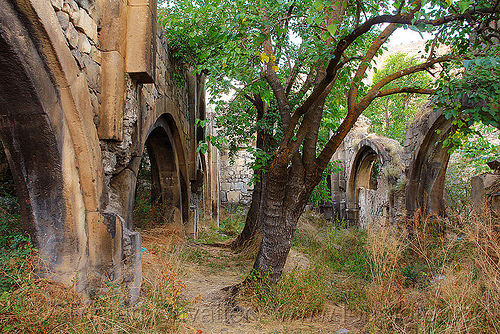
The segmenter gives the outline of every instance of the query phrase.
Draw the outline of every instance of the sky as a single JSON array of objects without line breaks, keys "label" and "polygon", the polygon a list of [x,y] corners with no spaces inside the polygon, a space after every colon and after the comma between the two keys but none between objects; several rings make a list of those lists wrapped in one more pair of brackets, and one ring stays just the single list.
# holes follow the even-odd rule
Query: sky
[{"label": "sky", "polygon": [[424,39],[422,38],[420,34],[414,31],[408,29],[398,28],[391,36],[388,43],[390,45],[406,44],[420,41],[429,39],[433,36],[429,34],[424,32],[423,35],[424,35]]}]

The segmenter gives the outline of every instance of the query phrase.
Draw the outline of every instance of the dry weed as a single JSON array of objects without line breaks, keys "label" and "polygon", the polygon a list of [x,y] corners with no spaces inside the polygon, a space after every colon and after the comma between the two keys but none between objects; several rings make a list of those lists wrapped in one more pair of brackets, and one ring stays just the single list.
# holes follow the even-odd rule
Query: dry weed
[{"label": "dry weed", "polygon": [[[500,321],[500,270],[499,263],[500,247],[498,229],[498,221],[488,214],[488,209],[465,218],[451,226],[449,221],[416,215],[410,223],[412,233],[409,236],[401,232],[377,229],[373,230],[369,233],[367,246],[372,266],[371,280],[367,288],[367,301],[370,319],[367,329],[377,332],[394,333],[498,333]],[[447,236],[440,232],[445,223],[447,230],[454,231]],[[416,273],[417,279],[411,280],[411,273]]]}]

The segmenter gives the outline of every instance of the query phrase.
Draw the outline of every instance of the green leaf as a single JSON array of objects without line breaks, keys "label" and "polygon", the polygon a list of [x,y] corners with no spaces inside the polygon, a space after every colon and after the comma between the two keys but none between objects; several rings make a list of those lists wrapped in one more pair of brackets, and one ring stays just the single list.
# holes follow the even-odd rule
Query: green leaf
[{"label": "green leaf", "polygon": [[337,25],[335,24],[330,24],[327,28],[328,31],[333,37],[334,35],[337,30]]}]

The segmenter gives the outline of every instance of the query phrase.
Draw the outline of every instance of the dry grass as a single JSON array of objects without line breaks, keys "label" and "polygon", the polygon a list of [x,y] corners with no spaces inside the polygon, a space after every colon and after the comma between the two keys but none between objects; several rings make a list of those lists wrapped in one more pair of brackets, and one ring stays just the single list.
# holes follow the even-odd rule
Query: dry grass
[{"label": "dry grass", "polygon": [[178,256],[173,252],[175,244],[183,239],[164,229],[143,232],[144,244],[148,250],[144,255],[143,274],[143,284],[139,301],[132,306],[128,306],[126,294],[119,286],[108,285],[108,293],[99,296],[91,302],[84,299],[70,287],[45,279],[27,280],[16,290],[0,295],[0,332],[5,333],[177,333],[187,315],[187,307],[191,303],[181,296],[185,286],[178,276]]},{"label": "dry grass", "polygon": [[[416,216],[412,223],[414,233],[410,236],[397,231],[381,230],[370,230],[367,244],[372,268],[371,281],[367,287],[367,312],[369,316],[368,328],[372,331],[390,333],[498,333],[500,329],[500,269],[499,265],[500,245],[498,237],[498,222],[484,210],[482,214],[475,214],[453,226],[447,221]],[[436,224],[448,224],[447,229],[454,232],[444,236],[430,233]],[[457,229],[457,225],[463,228]]]},{"label": "dry grass", "polygon": [[[306,213],[300,222],[294,241],[294,247],[310,259],[310,268],[295,270],[285,275],[280,283],[274,286],[256,286],[240,295],[240,301],[250,304],[259,317],[268,315],[281,321],[285,320],[321,317],[333,304],[344,305],[366,316],[365,332],[383,333],[500,333],[500,222],[485,209],[480,213],[453,222],[417,215],[409,222],[405,231],[376,227],[366,230],[335,228],[313,213]],[[0,332],[23,333],[177,333],[190,328],[186,319],[191,302],[181,296],[186,287],[178,275],[182,270],[181,261],[191,261],[197,269],[196,275],[222,275],[239,271],[238,263],[242,264],[242,272],[252,265],[248,257],[223,255],[218,249],[206,255],[203,247],[192,245],[186,248],[184,239],[164,227],[142,231],[145,249],[143,260],[143,285],[140,301],[132,307],[126,305],[124,294],[118,286],[108,286],[109,292],[91,303],[87,302],[71,289],[49,280],[28,280],[17,289],[0,295]],[[445,224],[448,234],[441,233]]]}]

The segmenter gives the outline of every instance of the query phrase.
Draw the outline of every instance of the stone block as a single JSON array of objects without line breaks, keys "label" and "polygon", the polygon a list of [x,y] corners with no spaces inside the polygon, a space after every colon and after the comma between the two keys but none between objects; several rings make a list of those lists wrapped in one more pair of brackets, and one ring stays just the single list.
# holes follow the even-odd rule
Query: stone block
[{"label": "stone block", "polygon": [[237,203],[239,202],[241,193],[238,191],[229,191],[227,194],[227,196],[228,202],[233,203]]},{"label": "stone block", "polygon": [[53,7],[57,10],[61,10],[63,6],[63,0],[51,0],[51,3]]},{"label": "stone block", "polygon": [[64,0],[64,3],[62,9],[64,12],[68,13],[72,21],[75,22],[78,20],[79,12],[80,9],[75,1],[71,0]]},{"label": "stone block", "polygon": [[101,57],[101,51],[94,46],[91,46],[90,56],[97,64],[101,65],[102,58]]},{"label": "stone block", "polygon": [[126,57],[126,72],[128,72],[132,79],[145,83],[154,83],[154,61],[155,49],[153,41],[155,26],[155,18],[149,6],[129,6],[127,14],[127,34]]},{"label": "stone block", "polygon": [[92,47],[86,35],[81,33],[79,35],[78,45],[78,49],[82,52],[89,54],[91,53]]},{"label": "stone block", "polygon": [[98,40],[97,29],[97,25],[96,23],[83,8],[80,8],[78,18],[74,21],[75,23],[76,28],[77,28],[85,33],[89,38],[95,42],[99,41]]},{"label": "stone block", "polygon": [[78,46],[78,42],[79,36],[77,31],[74,26],[71,22],[69,22],[67,30],[65,31],[65,35],[70,47],[73,49],[74,49]]},{"label": "stone block", "polygon": [[88,81],[89,83],[89,87],[96,91],[100,92],[101,88],[101,66],[94,61],[88,54],[82,54],[82,58],[84,63]]},{"label": "stone block", "polygon": [[472,194],[472,198],[474,205],[474,209],[483,210],[485,202],[488,188],[489,188],[496,182],[500,179],[500,175],[493,173],[484,173],[482,174],[471,178]]},{"label": "stone block", "polygon": [[66,31],[69,25],[69,15],[66,13],[62,11],[58,11],[56,14],[60,25],[63,31]]},{"label": "stone block", "polygon": [[109,51],[107,52],[102,52],[102,85],[107,88],[101,92],[101,102],[100,117],[98,129],[99,139],[105,139],[122,140],[123,136],[123,111],[125,96],[125,85],[124,60],[118,51]]},{"label": "stone block", "polygon": [[[81,188],[84,195],[85,207],[88,210],[98,210],[102,193],[102,188],[103,184],[99,182],[95,182],[95,180],[100,180],[102,176],[102,168],[101,153],[99,145],[97,133],[93,121],[93,114],[90,96],[85,75],[81,74],[75,81],[70,88],[75,110],[73,114],[66,114],[71,127],[76,123],[80,124],[81,129],[71,128],[71,132],[83,131],[77,135],[72,136],[73,144],[79,153],[77,158],[81,183]],[[66,111],[72,106],[67,106]]]},{"label": "stone block", "polygon": [[113,262],[113,240],[112,236],[108,231],[108,226],[106,226],[107,221],[104,216],[97,212],[87,212],[87,220],[89,237],[89,258],[90,262],[94,268],[111,267]]},{"label": "stone block", "polygon": [[114,1],[112,2],[106,2],[103,12],[103,16],[100,25],[101,29],[99,32],[99,43],[101,51],[118,51],[123,55],[125,54],[126,36],[127,31],[126,18],[126,9],[127,7],[125,3],[121,1]]},{"label": "stone block", "polygon": [[88,12],[93,8],[94,4],[94,0],[75,0],[78,5],[83,8]]},{"label": "stone block", "polygon": [[85,66],[85,64],[83,60],[81,52],[77,49],[72,49],[71,52],[78,65],[80,69],[83,69]]}]

